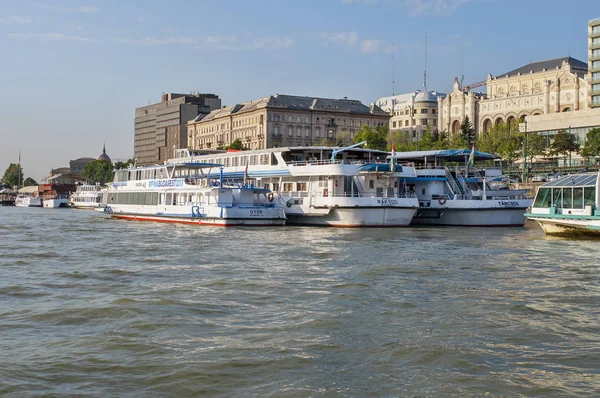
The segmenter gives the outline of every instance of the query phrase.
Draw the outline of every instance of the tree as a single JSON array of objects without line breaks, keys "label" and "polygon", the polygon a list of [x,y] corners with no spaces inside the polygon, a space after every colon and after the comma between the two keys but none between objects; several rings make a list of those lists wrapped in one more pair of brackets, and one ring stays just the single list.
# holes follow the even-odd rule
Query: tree
[{"label": "tree", "polygon": [[115,170],[116,170],[126,169],[132,167],[134,164],[134,159],[130,158],[125,162],[119,161],[115,162],[113,166]]},{"label": "tree", "polygon": [[235,140],[228,146],[225,146],[224,149],[226,150],[230,149],[235,150],[245,150],[245,149],[241,140],[239,138]]},{"label": "tree", "polygon": [[111,162],[100,160],[96,160],[89,163],[85,166],[83,174],[87,177],[90,182],[94,184],[98,183],[100,184],[104,184],[113,180],[113,166]]},{"label": "tree", "polygon": [[358,131],[354,137],[354,142],[357,143],[364,141],[367,141],[364,147],[368,149],[387,150],[387,141],[388,131],[385,126],[379,126],[374,129],[367,126],[368,125],[363,125]]},{"label": "tree", "polygon": [[581,155],[587,158],[591,157],[600,156],[600,128],[596,128],[589,130],[586,136],[586,141],[584,146],[581,151]]},{"label": "tree", "polygon": [[475,131],[472,123],[468,116],[465,116],[460,126],[460,134],[467,144],[467,146],[471,146],[471,145],[475,140]]},{"label": "tree", "polygon": [[2,182],[8,184],[12,187],[17,186],[19,182],[23,183],[23,171],[19,164],[10,163],[9,167],[7,168],[1,181]]},{"label": "tree", "polygon": [[550,155],[563,155],[564,163],[566,165],[566,158],[570,153],[579,149],[578,145],[574,142],[574,137],[565,130],[560,130],[555,134],[554,139],[550,146]]},{"label": "tree", "polygon": [[547,147],[546,142],[547,142],[545,137],[541,135],[537,134],[529,134],[527,137],[527,153],[530,163],[533,163],[533,159],[537,156],[545,155]]},{"label": "tree", "polygon": [[34,178],[29,177],[27,177],[24,181],[23,185],[26,186],[35,186],[39,184],[33,179]]}]

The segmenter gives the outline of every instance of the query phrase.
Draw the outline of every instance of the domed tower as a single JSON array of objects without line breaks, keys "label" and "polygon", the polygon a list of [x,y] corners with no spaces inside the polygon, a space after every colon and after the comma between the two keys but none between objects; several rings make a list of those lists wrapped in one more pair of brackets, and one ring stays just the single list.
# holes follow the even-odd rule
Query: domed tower
[{"label": "domed tower", "polygon": [[106,154],[105,143],[103,147],[103,151],[102,153],[98,158],[99,161],[104,161],[111,162],[111,161],[110,157]]}]

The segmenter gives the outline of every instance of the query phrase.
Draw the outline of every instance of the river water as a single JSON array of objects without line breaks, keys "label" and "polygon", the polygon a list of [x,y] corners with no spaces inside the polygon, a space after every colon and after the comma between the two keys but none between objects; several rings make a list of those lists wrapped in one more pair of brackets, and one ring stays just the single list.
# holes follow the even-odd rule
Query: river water
[{"label": "river water", "polygon": [[204,227],[112,220],[94,211],[0,207],[0,395],[5,396],[223,396],[514,396],[600,396],[600,246],[597,241],[575,241],[547,238],[536,224],[529,224],[524,228],[447,228],[347,229],[290,227],[257,229]]}]

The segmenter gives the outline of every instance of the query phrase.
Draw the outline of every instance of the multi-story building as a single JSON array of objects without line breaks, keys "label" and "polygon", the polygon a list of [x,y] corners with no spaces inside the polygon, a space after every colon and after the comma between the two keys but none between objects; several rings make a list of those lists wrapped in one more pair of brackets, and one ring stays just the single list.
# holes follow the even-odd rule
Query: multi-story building
[{"label": "multi-story building", "polygon": [[161,102],[142,107],[136,108],[135,115],[134,156],[138,165],[149,165],[161,162],[172,157],[174,148],[188,147],[187,136],[187,122],[200,114],[207,114],[216,109],[221,108],[221,100],[215,94],[180,94],[170,93],[162,95]]},{"label": "multi-story building", "polygon": [[588,61],[589,81],[591,85],[589,103],[590,108],[596,108],[600,107],[600,18],[589,21],[588,27]]},{"label": "multi-story building", "polygon": [[477,134],[488,131],[494,125],[516,121],[523,122],[531,116],[574,111],[587,109],[587,84],[584,79],[587,72],[587,64],[572,57],[566,57],[531,63],[506,73],[494,77],[487,75],[487,94],[479,94],[461,86],[456,78],[453,91],[444,99],[438,99],[440,110],[438,124],[441,130],[445,130],[453,133],[459,130],[461,123],[465,116],[470,118]]},{"label": "multi-story building", "polygon": [[230,145],[239,138],[245,148],[254,149],[289,146],[308,146],[329,143],[329,144],[350,143],[358,130],[364,125],[372,127],[388,125],[390,115],[374,104],[367,106],[357,100],[308,97],[275,94],[264,98],[226,107],[213,111],[207,115],[199,115],[187,124],[187,139],[189,147],[195,149],[212,149]]},{"label": "multi-story building", "polygon": [[445,94],[434,91],[418,91],[378,99],[376,104],[391,115],[389,126],[390,131],[395,131],[402,130],[408,132],[414,141],[419,139],[429,124],[432,132],[438,130],[438,99],[447,96]]}]

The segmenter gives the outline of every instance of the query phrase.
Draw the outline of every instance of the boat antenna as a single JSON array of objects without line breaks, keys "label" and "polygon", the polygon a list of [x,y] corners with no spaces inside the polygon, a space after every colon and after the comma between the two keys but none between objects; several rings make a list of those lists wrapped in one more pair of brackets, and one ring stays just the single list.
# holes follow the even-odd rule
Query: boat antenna
[{"label": "boat antenna", "polygon": [[427,39],[428,39],[426,34],[425,37],[425,60],[424,77],[424,81],[423,85],[424,89],[424,92],[427,93],[427,81],[426,83],[427,77]]},{"label": "boat antenna", "polygon": [[395,42],[392,42],[392,96],[395,96]]},{"label": "boat antenna", "polygon": [[19,149],[18,170],[17,168],[18,175],[18,177],[17,190],[20,186],[21,182],[21,149]]}]

